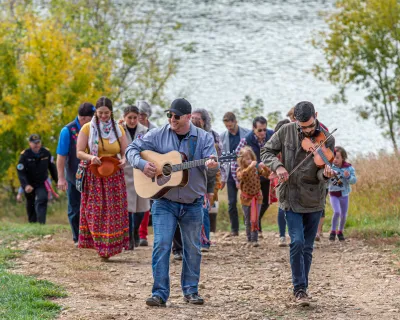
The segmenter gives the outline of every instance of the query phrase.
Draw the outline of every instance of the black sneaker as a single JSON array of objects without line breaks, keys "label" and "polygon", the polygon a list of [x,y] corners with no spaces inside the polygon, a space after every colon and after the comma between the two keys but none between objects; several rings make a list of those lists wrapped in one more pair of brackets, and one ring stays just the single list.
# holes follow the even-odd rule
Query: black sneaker
[{"label": "black sneaker", "polygon": [[135,245],[134,244],[134,240],[133,239],[129,239],[129,246],[128,250],[134,250]]},{"label": "black sneaker", "polygon": [[345,238],[342,232],[338,233],[337,232],[337,236],[339,240],[340,241],[345,241]]},{"label": "black sneaker", "polygon": [[336,233],[332,232],[331,231],[329,238],[330,241],[335,241],[336,235]]},{"label": "black sneaker", "polygon": [[174,260],[177,261],[181,261],[183,260],[183,256],[181,252],[179,253],[175,253],[174,256]]},{"label": "black sneaker", "polygon": [[185,302],[197,305],[202,305],[204,304],[204,300],[198,293],[195,293],[187,295],[184,296],[184,300]]},{"label": "black sneaker", "polygon": [[158,296],[152,296],[146,300],[146,305],[153,307],[166,307],[166,303],[163,299]]},{"label": "black sneaker", "polygon": [[145,239],[140,239],[139,246],[148,246],[148,241]]},{"label": "black sneaker", "polygon": [[300,289],[294,293],[295,299],[296,304],[299,306],[309,306],[310,304],[310,300],[305,290]]}]

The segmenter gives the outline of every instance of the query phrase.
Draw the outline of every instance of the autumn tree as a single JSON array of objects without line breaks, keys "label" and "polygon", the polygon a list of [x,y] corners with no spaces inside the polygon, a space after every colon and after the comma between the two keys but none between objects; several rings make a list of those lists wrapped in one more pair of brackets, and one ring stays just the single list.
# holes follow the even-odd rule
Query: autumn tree
[{"label": "autumn tree", "polygon": [[111,99],[118,101],[132,103],[139,99],[144,99],[153,104],[164,106],[169,104],[164,98],[164,89],[169,78],[176,73],[178,61],[177,55],[184,49],[176,48],[172,50],[166,50],[176,30],[180,29],[180,24],[166,14],[159,14],[154,9],[145,14],[138,8],[146,3],[141,1],[83,0],[49,0],[44,2],[49,10],[53,19],[57,19],[62,25],[63,29],[76,34],[82,47],[92,49],[98,59],[109,59],[113,60],[111,80],[116,90],[112,92]]},{"label": "autumn tree", "polygon": [[156,16],[151,13],[140,15],[135,14],[134,8],[119,2],[104,0],[80,0],[66,1],[62,0],[36,1],[0,0],[0,183],[14,187],[18,186],[15,166],[20,152],[27,147],[27,137],[34,132],[42,135],[44,143],[54,154],[60,129],[75,117],[79,104],[85,101],[95,102],[100,95],[109,95],[118,106],[141,98],[160,105],[164,104],[163,96],[166,83],[170,76],[175,73],[178,60],[163,47],[171,40],[175,25],[161,20],[154,22]]},{"label": "autumn tree", "polygon": [[27,136],[31,133],[39,133],[43,138],[44,144],[54,152],[59,132],[62,126],[76,116],[77,108],[82,101],[93,101],[101,95],[112,92],[111,87],[110,72],[101,72],[102,81],[97,81],[101,67],[93,57],[91,49],[83,48],[77,51],[75,37],[66,35],[61,32],[57,23],[49,20],[43,20],[32,14],[26,14],[17,19],[18,23],[10,22],[4,22],[0,24],[0,30],[4,30],[0,36],[0,107],[0,137],[1,157],[0,177],[11,182],[16,182],[16,176],[15,163],[18,158],[19,152],[27,147]]},{"label": "autumn tree", "polygon": [[398,152],[398,145],[400,113],[400,57],[399,53],[400,37],[400,3],[396,0],[337,0],[336,5],[336,10],[327,14],[328,31],[319,33],[313,40],[314,46],[322,51],[325,57],[325,64],[315,66],[314,72],[320,79],[329,81],[339,88],[338,93],[332,97],[334,102],[347,102],[346,91],[350,88],[355,88],[365,95],[365,104],[356,109],[362,118],[374,117],[392,143],[394,150]]}]

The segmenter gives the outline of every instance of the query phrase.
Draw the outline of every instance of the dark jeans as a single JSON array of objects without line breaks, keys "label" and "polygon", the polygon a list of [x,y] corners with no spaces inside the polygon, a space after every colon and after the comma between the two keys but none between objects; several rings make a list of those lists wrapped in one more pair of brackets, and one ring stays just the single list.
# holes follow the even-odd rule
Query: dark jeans
[{"label": "dark jeans", "polygon": [[210,232],[214,232],[214,233],[216,232],[217,220],[217,213],[209,213],[210,225]]},{"label": "dark jeans", "polygon": [[262,218],[267,210],[269,206],[269,196],[270,184],[270,180],[268,179],[262,178],[261,180],[260,178],[261,186],[261,190],[263,198],[263,200],[260,211],[259,218],[259,231],[262,232],[262,226],[261,222]]},{"label": "dark jeans", "polygon": [[144,212],[140,212],[134,213],[129,212],[129,235],[130,241],[136,240],[134,241],[138,242],[140,240],[139,237],[139,228],[143,219],[145,213]]},{"label": "dark jeans", "polygon": [[237,197],[238,189],[236,188],[236,184],[233,178],[229,178],[227,182],[228,199],[229,207],[228,212],[229,210],[229,214],[231,226],[231,231],[234,232],[238,232],[239,230],[239,222],[237,206]]},{"label": "dark jeans", "polygon": [[79,234],[80,209],[81,197],[81,193],[77,190],[75,185],[68,181],[68,188],[67,192],[68,202],[68,219],[71,227],[73,239],[74,242],[78,242]]},{"label": "dark jeans", "polygon": [[41,186],[35,187],[31,193],[25,193],[26,200],[26,208],[29,222],[32,223],[38,222],[41,224],[46,224],[46,218],[48,199],[48,193],[43,183]]},{"label": "dark jeans", "polygon": [[290,248],[290,261],[292,273],[292,281],[294,288],[294,292],[295,292],[301,289],[306,290],[308,287],[308,277],[311,266],[314,241],[318,228],[318,226],[322,211],[309,213],[296,213],[292,211],[286,211],[285,214],[288,227],[288,232],[291,239]]},{"label": "dark jeans", "polygon": [[208,242],[201,245],[203,246],[201,247],[208,248],[210,247],[210,220],[209,211],[207,208],[203,208],[203,222],[204,232]]},{"label": "dark jeans", "polygon": [[279,208],[278,211],[278,215],[277,222],[278,220],[279,233],[280,237],[285,237],[286,225],[285,212],[283,209]]},{"label": "dark jeans", "polygon": [[184,295],[194,294],[198,292],[198,286],[200,275],[201,255],[200,246],[201,248],[200,240],[202,224],[202,216],[203,196],[193,203],[189,204],[183,204],[163,199],[155,200],[152,207],[152,212],[154,236],[154,243],[152,257],[152,265],[154,284],[153,283],[152,295],[161,297],[164,301],[167,301],[170,293],[170,286],[169,269],[171,246],[173,238],[178,223],[181,230],[183,249],[183,256],[181,280],[182,291]]}]

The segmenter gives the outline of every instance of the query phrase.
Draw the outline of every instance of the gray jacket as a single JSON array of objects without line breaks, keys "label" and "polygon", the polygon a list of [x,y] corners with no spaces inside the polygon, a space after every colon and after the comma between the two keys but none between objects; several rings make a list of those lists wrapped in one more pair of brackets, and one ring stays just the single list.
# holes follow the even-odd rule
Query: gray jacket
[{"label": "gray jacket", "polygon": [[[325,208],[326,179],[323,175],[324,170],[317,167],[314,162],[313,156],[311,156],[290,176],[289,180],[278,188],[277,193],[280,208],[284,210],[292,210],[297,213],[309,213],[321,211]],[[303,150],[301,146],[300,134],[296,123],[290,123],[281,127],[270,139],[261,150],[261,160],[275,173],[278,167],[283,166],[289,172],[307,156],[307,152]],[[333,151],[335,143],[333,136],[326,142],[326,146]],[[330,134],[318,125],[317,130],[322,130],[327,137]],[[280,152],[282,156],[281,161],[276,157]]]},{"label": "gray jacket", "polygon": [[[220,139],[222,143],[222,151],[223,153],[227,153],[230,152],[229,135],[229,131],[227,130],[220,134]],[[238,126],[240,139],[243,139],[251,130]],[[225,166],[226,174],[225,176],[226,178],[224,182],[226,182],[229,176],[230,172],[230,165],[227,165]]]},{"label": "gray jacket", "polygon": [[[124,170],[126,186],[127,190],[128,212],[136,213],[137,212],[147,212],[150,208],[150,203],[149,199],[144,199],[137,195],[134,184],[133,169],[129,162],[126,163]],[[143,136],[148,132],[148,128],[138,123],[134,139],[137,139],[139,135],[140,137]],[[133,141],[126,127],[125,123],[123,126],[126,131],[126,135],[128,143],[129,144]]]}]

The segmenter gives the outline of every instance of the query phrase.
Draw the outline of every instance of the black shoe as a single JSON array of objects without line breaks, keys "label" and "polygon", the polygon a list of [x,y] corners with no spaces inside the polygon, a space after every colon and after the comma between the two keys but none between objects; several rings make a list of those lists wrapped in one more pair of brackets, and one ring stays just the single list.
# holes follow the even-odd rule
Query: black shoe
[{"label": "black shoe", "polygon": [[146,300],[146,305],[153,307],[166,307],[166,303],[163,299],[158,296],[152,296]]},{"label": "black shoe", "polygon": [[129,240],[129,245],[128,250],[134,250],[134,240],[132,239]]},{"label": "black shoe", "polygon": [[134,243],[136,248],[137,247],[140,245],[140,241],[135,239]]},{"label": "black shoe", "polygon": [[331,231],[329,238],[330,241],[335,241],[336,235],[336,233],[332,232]]},{"label": "black shoe", "polygon": [[140,239],[139,246],[148,246],[148,241],[145,239]]},{"label": "black shoe", "polygon": [[239,232],[237,231],[232,231],[230,234],[231,237],[238,236],[239,236]]},{"label": "black shoe", "polygon": [[182,253],[178,252],[180,253],[175,253],[174,256],[174,260],[177,261],[181,261],[183,260],[183,256]]},{"label": "black shoe", "polygon": [[189,303],[199,305],[203,305],[204,303],[204,299],[200,297],[198,293],[192,293],[194,294],[185,295],[184,297],[184,301]]},{"label": "black shoe", "polygon": [[337,234],[337,236],[340,242],[341,241],[345,241],[345,238],[342,232],[341,232]]}]

